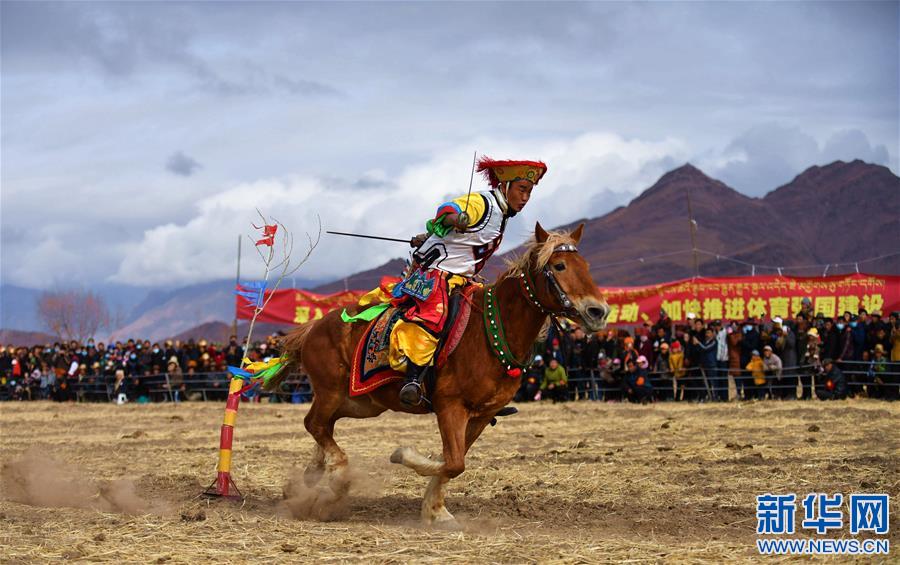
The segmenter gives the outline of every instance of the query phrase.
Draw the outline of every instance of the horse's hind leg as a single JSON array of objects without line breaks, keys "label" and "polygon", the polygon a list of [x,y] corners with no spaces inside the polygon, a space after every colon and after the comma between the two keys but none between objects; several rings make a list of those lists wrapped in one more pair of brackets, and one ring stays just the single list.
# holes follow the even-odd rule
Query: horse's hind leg
[{"label": "horse's hind leg", "polygon": [[[315,453],[310,474],[311,478],[315,477],[318,468],[322,468],[329,481],[329,485],[338,497],[344,496],[349,489],[350,484],[347,475],[348,461],[345,453],[338,445],[333,437],[336,418],[335,413],[343,398],[327,398],[322,395],[315,397],[309,412],[304,420],[305,427],[317,443],[318,448]],[[322,463],[318,463],[319,450],[321,450]]]},{"label": "horse's hind leg", "polygon": [[308,488],[314,487],[321,479],[325,471],[325,453],[322,447],[317,442],[313,449],[313,454],[312,458],[304,470],[304,482]]}]

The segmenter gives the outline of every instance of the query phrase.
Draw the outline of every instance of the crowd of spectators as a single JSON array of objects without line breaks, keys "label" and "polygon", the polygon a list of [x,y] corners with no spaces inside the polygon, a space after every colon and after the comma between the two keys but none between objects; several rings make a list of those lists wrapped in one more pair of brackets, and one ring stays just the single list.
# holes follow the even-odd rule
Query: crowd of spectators
[{"label": "crowd of spectators", "polygon": [[[664,401],[723,401],[731,399],[827,399],[861,395],[895,401],[900,395],[900,324],[897,311],[884,320],[878,312],[846,312],[836,320],[812,312],[809,301],[804,300],[802,309],[792,320],[755,318],[739,321],[703,320],[689,313],[687,323],[676,324],[661,310],[658,321],[629,329],[613,329],[589,335],[575,325],[567,325],[561,333],[552,327],[545,340],[536,344],[534,361],[525,374],[516,401],[547,400],[557,402],[578,399],[643,402]],[[30,347],[0,346],[0,399],[105,400],[138,402],[225,399],[228,386],[227,365],[240,366],[242,346],[233,335],[227,344],[220,345],[201,340],[155,342],[130,339],[107,344],[91,340]],[[273,397],[295,402],[309,401],[312,395],[307,379],[297,374]],[[278,355],[278,334],[252,344],[247,355],[253,362]]]},{"label": "crowd of spectators", "polygon": [[564,327],[562,333],[551,328],[546,340],[536,348],[538,353],[519,390],[516,400],[550,399],[555,402],[578,398],[641,402],[668,400],[721,401],[732,399],[842,398],[861,395],[895,401],[900,395],[900,334],[897,311],[884,320],[879,312],[845,312],[837,320],[813,312],[809,299],[803,299],[801,311],[792,319],[756,317],[740,321],[704,320],[689,312],[686,323],[676,325],[663,310],[655,323],[648,322],[629,331],[611,330],[588,335],[579,326]]},{"label": "crowd of spectators", "polygon": [[[11,399],[85,400],[109,398],[122,402],[127,399],[145,401],[165,399],[178,401],[187,399],[193,391],[195,398],[224,398],[228,388],[227,365],[239,366],[241,362],[241,346],[234,335],[227,344],[217,345],[204,339],[187,341],[167,340],[161,343],[131,339],[112,343],[95,342],[92,338],[83,344],[73,341],[28,347],[0,346],[0,396]],[[272,335],[262,341],[253,343],[246,355],[252,362],[277,355],[277,335]]]}]

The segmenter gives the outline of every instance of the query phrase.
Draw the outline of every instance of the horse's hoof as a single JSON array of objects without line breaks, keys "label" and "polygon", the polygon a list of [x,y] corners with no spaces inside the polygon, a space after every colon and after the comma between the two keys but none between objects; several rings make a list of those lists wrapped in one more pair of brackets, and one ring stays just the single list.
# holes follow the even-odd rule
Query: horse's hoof
[{"label": "horse's hoof", "polygon": [[303,476],[304,484],[309,488],[316,486],[320,481],[324,475],[324,466],[313,466],[305,468]]},{"label": "horse's hoof", "polygon": [[390,457],[390,462],[397,464],[403,464],[404,458],[404,448],[400,447],[393,452]]},{"label": "horse's hoof", "polygon": [[440,517],[431,522],[431,527],[434,529],[443,531],[454,532],[462,531],[463,527],[459,523],[454,517],[450,516],[448,517]]}]

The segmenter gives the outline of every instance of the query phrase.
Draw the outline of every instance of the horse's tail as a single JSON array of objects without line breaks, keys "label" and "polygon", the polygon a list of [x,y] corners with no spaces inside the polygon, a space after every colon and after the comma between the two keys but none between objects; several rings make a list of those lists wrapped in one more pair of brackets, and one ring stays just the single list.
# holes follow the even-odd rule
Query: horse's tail
[{"label": "horse's tail", "polygon": [[307,336],[316,321],[312,320],[301,325],[292,330],[280,340],[280,347],[283,356],[287,357],[288,363],[284,370],[268,381],[265,385],[265,390],[277,390],[286,377],[292,372],[298,370],[302,365],[302,358],[303,346]]}]

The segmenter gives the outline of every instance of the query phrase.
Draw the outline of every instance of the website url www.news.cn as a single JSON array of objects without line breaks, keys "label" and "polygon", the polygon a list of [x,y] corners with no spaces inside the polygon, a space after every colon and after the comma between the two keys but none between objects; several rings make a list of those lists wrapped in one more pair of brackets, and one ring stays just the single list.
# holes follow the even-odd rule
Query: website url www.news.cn
[{"label": "website url www.news.cn", "polygon": [[890,540],[884,539],[825,539],[756,539],[757,548],[760,554],[769,555],[887,555],[890,551]]}]

